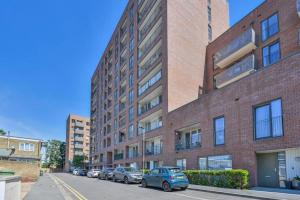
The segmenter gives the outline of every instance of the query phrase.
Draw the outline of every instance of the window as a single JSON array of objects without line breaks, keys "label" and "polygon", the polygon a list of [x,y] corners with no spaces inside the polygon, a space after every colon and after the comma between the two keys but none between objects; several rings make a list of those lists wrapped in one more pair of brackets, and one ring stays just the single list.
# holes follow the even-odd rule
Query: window
[{"label": "window", "polygon": [[196,130],[193,130],[191,133],[191,145],[192,147],[196,147],[200,145],[201,144],[200,137],[200,129]]},{"label": "window", "polygon": [[114,101],[117,101],[118,97],[118,90],[117,88],[114,92]]},{"label": "window", "polygon": [[275,137],[282,136],[283,134],[283,123],[282,114],[281,99],[277,99],[277,100],[272,101],[263,105],[259,106],[255,108],[255,116],[254,114],[255,120],[255,138],[258,139],[271,137]]},{"label": "window", "polygon": [[132,104],[134,101],[134,90],[130,90],[129,93],[129,104]]},{"label": "window", "polygon": [[19,146],[19,150],[22,151],[34,151],[34,144],[28,143],[21,143]]},{"label": "window", "polygon": [[212,29],[210,25],[208,25],[208,37],[209,41],[212,41]]},{"label": "window", "polygon": [[129,68],[130,70],[133,69],[134,65],[134,55],[131,55],[129,59]]},{"label": "window", "polygon": [[232,156],[230,155],[222,155],[220,156],[216,156],[200,157],[198,161],[199,163],[199,169],[202,170],[227,170],[232,169]]},{"label": "window", "polygon": [[263,48],[263,66],[267,66],[276,62],[280,60],[281,56],[280,50],[280,46],[279,42],[277,42],[275,43],[270,45]]},{"label": "window", "polygon": [[217,117],[219,118],[215,118],[214,121],[215,143],[215,145],[221,145],[225,144],[225,122],[224,117]]},{"label": "window", "polygon": [[133,87],[134,81],[133,73],[132,72],[129,76],[129,87]]},{"label": "window", "polygon": [[118,126],[118,120],[116,119],[114,119],[114,130],[117,130]]},{"label": "window", "polygon": [[130,24],[129,30],[130,34],[130,38],[133,39],[134,37],[134,25],[132,24]]},{"label": "window", "polygon": [[182,170],[185,170],[186,168],[186,159],[179,159],[179,161],[178,159],[176,163],[177,167],[178,167]]},{"label": "window", "polygon": [[133,136],[134,132],[134,125],[131,124],[128,128],[128,138],[132,138],[134,135]]},{"label": "window", "polygon": [[118,114],[119,106],[120,105],[116,104],[114,106],[114,116],[116,116]]},{"label": "window", "polygon": [[263,21],[262,21],[261,25],[262,35],[262,41],[264,41],[271,37],[272,36],[279,32],[279,25],[278,18],[278,14],[276,13],[267,19]]},{"label": "window", "polygon": [[208,6],[208,22],[211,23],[212,19],[211,12],[211,8],[212,7]]},{"label": "window", "polygon": [[133,52],[134,48],[134,38],[133,38],[130,40],[129,47],[130,52]]},{"label": "window", "polygon": [[134,109],[135,108],[131,107],[129,109],[129,120],[130,122],[133,121],[134,117]]}]

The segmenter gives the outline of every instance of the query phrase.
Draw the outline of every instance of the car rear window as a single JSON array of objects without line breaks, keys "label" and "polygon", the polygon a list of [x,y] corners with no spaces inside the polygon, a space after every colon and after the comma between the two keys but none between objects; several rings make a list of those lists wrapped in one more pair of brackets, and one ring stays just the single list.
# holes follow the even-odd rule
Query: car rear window
[{"label": "car rear window", "polygon": [[181,168],[169,168],[168,170],[172,173],[181,173],[183,172],[179,169]]}]

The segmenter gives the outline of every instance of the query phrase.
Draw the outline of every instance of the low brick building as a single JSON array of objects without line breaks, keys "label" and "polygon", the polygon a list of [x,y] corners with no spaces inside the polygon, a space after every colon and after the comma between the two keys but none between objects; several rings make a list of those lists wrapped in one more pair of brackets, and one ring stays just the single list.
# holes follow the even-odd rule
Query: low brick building
[{"label": "low brick building", "polygon": [[9,170],[13,171],[22,178],[23,181],[33,181],[37,179],[39,175],[41,155],[41,151],[42,141],[38,139],[27,138],[11,136],[0,136],[0,170]]},{"label": "low brick building", "polygon": [[251,185],[274,187],[284,187],[284,180],[291,179],[300,174],[300,86],[300,53],[299,38],[300,20],[298,13],[296,0],[286,1],[268,0],[254,10],[234,26],[208,45],[207,50],[206,74],[203,93],[198,99],[169,113],[167,119],[167,125],[163,141],[165,146],[163,156],[164,164],[175,165],[190,169],[226,169],[237,168],[248,169],[251,174]]}]

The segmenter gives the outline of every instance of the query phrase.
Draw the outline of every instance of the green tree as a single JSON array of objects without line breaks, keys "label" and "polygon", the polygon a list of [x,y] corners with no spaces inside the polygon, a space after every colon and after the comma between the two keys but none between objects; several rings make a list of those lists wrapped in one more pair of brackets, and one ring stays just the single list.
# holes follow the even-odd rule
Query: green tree
[{"label": "green tree", "polygon": [[64,145],[64,143],[58,140],[49,140],[48,143],[46,156],[47,156],[48,163],[49,161],[48,165],[53,168],[63,168],[64,156],[65,152],[64,151],[65,148],[63,147]]},{"label": "green tree", "polygon": [[8,134],[2,129],[0,129],[0,135],[4,136],[4,135]]},{"label": "green tree", "polygon": [[84,166],[84,159],[85,159],[83,155],[75,155],[73,158],[73,159],[72,163],[74,167],[79,168],[83,168]]}]

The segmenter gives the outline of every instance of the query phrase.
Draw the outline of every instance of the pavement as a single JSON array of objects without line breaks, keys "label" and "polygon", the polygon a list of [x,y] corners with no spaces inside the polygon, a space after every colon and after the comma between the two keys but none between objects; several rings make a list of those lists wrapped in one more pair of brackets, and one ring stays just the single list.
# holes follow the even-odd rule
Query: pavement
[{"label": "pavement", "polygon": [[300,195],[294,194],[285,194],[277,192],[272,192],[248,190],[239,190],[219,188],[202,186],[190,185],[188,189],[184,191],[164,192],[160,189],[150,188],[143,188],[138,184],[131,184],[127,185],[122,183],[115,183],[111,181],[100,180],[95,178],[80,177],[65,173],[55,173],[51,174],[46,174],[40,178],[38,182],[32,187],[32,189],[25,198],[25,200],[64,200],[92,200],[96,199],[107,200],[120,200],[118,199],[127,200],[137,199],[146,200],[154,199],[163,200],[194,200],[192,199],[201,200],[248,200],[259,199],[270,200],[268,199],[294,200],[300,200]]}]

